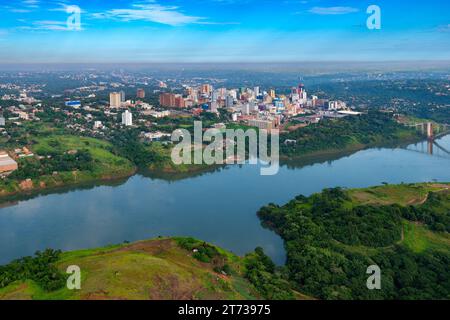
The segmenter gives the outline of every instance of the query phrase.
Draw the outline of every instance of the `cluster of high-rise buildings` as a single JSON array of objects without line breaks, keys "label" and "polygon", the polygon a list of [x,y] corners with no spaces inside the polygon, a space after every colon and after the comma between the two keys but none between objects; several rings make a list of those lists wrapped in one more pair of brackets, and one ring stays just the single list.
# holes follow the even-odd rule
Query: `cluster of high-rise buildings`
[{"label": "cluster of high-rise buildings", "polygon": [[243,114],[248,114],[253,111],[258,110],[266,110],[273,114],[296,114],[301,113],[304,108],[312,108],[320,105],[324,106],[324,101],[315,96],[308,97],[308,95],[303,84],[293,88],[289,94],[277,94],[274,88],[264,92],[260,87],[232,89],[222,88],[215,89],[208,83],[196,88],[190,87],[185,87],[185,93],[160,93],[160,105],[164,107],[181,108],[187,108],[197,106],[213,112],[217,111],[218,108],[231,108],[240,109]]},{"label": "cluster of high-rise buildings", "polygon": [[[127,108],[134,105],[134,104],[131,100],[129,101],[126,100],[126,96],[124,91],[119,91],[121,92],[111,92],[110,95],[110,107],[113,108]],[[133,124],[133,118],[132,114],[129,110],[125,110],[122,114],[122,125],[127,126],[132,126]],[[146,94],[144,89],[137,89],[136,96],[137,99],[144,99]]]},{"label": "cluster of high-rise buildings", "polygon": [[328,101],[313,95],[309,96],[303,84],[294,87],[287,93],[278,94],[274,89],[262,90],[260,87],[248,88],[243,87],[238,89],[216,88],[209,84],[205,84],[198,87],[194,87],[184,86],[184,93],[160,93],[160,105],[164,107],[177,108],[186,108],[197,107],[210,112],[217,112],[219,108],[225,108],[233,113],[232,117],[233,121],[245,120],[251,125],[261,128],[268,129],[275,127],[281,122],[281,118],[294,117],[301,114],[310,113],[309,111],[319,108],[332,111],[342,110],[346,108],[345,103],[338,101]]},{"label": "cluster of high-rise buildings", "polygon": [[[124,90],[119,92],[111,92],[109,95],[109,104],[111,108],[127,108],[134,105],[134,104],[131,100],[129,101],[126,100],[126,96]],[[133,126],[133,114],[129,110],[125,110],[122,114],[122,125],[127,126]],[[136,93],[136,98],[141,99],[145,98],[145,89],[138,89]]]},{"label": "cluster of high-rise buildings", "polygon": [[[121,92],[111,92],[110,95],[110,107],[115,108],[120,108],[128,105],[126,103],[131,104],[131,100],[129,101],[126,100],[126,95],[124,91],[119,91]],[[144,99],[145,97],[145,90],[143,89],[137,89],[136,96],[137,99]]]}]

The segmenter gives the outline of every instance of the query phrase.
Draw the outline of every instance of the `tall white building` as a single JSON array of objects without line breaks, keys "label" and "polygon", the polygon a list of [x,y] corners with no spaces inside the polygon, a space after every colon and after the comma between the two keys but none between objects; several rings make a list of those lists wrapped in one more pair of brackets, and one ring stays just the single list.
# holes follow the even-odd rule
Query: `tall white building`
[{"label": "tall white building", "polygon": [[5,126],[6,122],[4,117],[0,117],[0,126]]},{"label": "tall white building", "polygon": [[126,126],[132,126],[132,113],[130,111],[126,110],[123,114],[122,112],[122,124]]},{"label": "tall white building", "polygon": [[214,102],[218,101],[218,100],[220,96],[220,92],[219,90],[215,90],[214,92],[213,90],[212,97],[212,101]]},{"label": "tall white building", "polygon": [[227,95],[226,98],[226,108],[230,108],[234,106],[234,99],[231,95]]},{"label": "tall white building", "polygon": [[228,94],[235,100],[237,99],[237,91],[235,90],[230,90],[229,92],[228,90]]},{"label": "tall white building", "polygon": [[260,87],[255,87],[254,90],[255,97],[261,96],[260,95]]},{"label": "tall white building", "polygon": [[250,104],[248,103],[244,104],[241,107],[241,111],[243,115],[249,115],[251,111],[250,106]]}]

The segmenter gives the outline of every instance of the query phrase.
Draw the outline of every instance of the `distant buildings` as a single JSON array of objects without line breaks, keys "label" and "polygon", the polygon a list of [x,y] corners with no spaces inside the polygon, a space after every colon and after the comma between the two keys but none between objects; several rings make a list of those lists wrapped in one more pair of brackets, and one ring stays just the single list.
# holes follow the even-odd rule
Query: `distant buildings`
[{"label": "distant buildings", "polygon": [[150,141],[160,141],[164,139],[169,139],[171,136],[171,134],[164,133],[157,131],[159,132],[155,132],[143,133],[142,135],[145,140]]},{"label": "distant buildings", "polygon": [[341,110],[346,108],[347,107],[345,102],[339,101],[329,101],[328,106],[328,110],[333,111]]},{"label": "distant buildings", "polygon": [[159,87],[163,89],[167,88],[168,87],[166,83],[162,81],[159,81]]},{"label": "distant buildings", "polygon": [[256,127],[260,129],[266,130],[269,131],[275,128],[275,126],[274,121],[266,120],[252,119],[248,121],[249,126]]},{"label": "distant buildings", "polygon": [[0,174],[8,174],[18,169],[18,165],[16,161],[15,161],[4,151],[0,151]]},{"label": "distant buildings", "polygon": [[94,129],[102,129],[104,127],[101,121],[95,121],[94,124]]},{"label": "distant buildings", "polygon": [[205,85],[202,85],[201,89],[201,93],[204,94],[210,95],[212,93],[213,89],[213,87],[212,86],[208,84],[203,84]]},{"label": "distant buildings", "polygon": [[234,105],[234,98],[230,95],[229,94],[226,98],[225,103],[226,108],[232,108]]},{"label": "distant buildings", "polygon": [[142,99],[146,98],[145,97],[145,90],[143,89],[138,89],[137,92],[137,98]]},{"label": "distant buildings", "polygon": [[5,118],[4,117],[0,117],[0,126],[4,127],[6,124]]},{"label": "distant buildings", "polygon": [[124,91],[120,91],[120,99],[121,103],[124,103],[126,100],[126,95]]},{"label": "distant buildings", "polygon": [[166,110],[167,111],[152,111],[148,112],[148,116],[149,115],[155,118],[162,118],[170,116],[170,111]]},{"label": "distant buildings", "polygon": [[163,93],[159,95],[161,96],[160,97],[159,101],[161,106],[169,107],[173,107],[175,104],[175,94],[169,93]]},{"label": "distant buildings", "polygon": [[339,113],[337,114],[352,116],[358,116],[363,114],[360,112],[358,112],[350,110],[342,110],[337,112]]},{"label": "distant buildings", "polygon": [[80,108],[81,106],[81,101],[76,100],[74,101],[69,101],[65,102],[65,106],[75,108]]},{"label": "distant buildings", "polygon": [[132,118],[132,113],[130,111],[126,110],[122,115],[122,124],[126,126],[131,126],[133,125]]},{"label": "distant buildings", "polygon": [[114,108],[120,108],[122,103],[121,98],[122,100],[122,96],[121,93],[117,92],[113,92],[111,93],[110,94],[110,106]]},{"label": "distant buildings", "polygon": [[165,107],[180,108],[184,108],[186,107],[185,100],[182,95],[178,94],[166,93],[162,93],[160,96],[160,105]]}]

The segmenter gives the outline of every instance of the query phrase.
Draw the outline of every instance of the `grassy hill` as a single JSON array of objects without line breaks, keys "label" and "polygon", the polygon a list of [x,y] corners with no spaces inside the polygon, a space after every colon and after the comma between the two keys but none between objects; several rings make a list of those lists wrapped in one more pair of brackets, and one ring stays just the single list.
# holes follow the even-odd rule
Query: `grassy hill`
[{"label": "grassy hill", "polygon": [[[68,266],[75,265],[81,267],[82,277],[82,289],[78,291],[70,291],[64,287],[54,291],[45,290],[34,280],[16,281],[0,290],[0,299],[136,299],[140,300],[151,299],[253,299],[261,297],[251,284],[243,276],[244,265],[242,259],[218,248],[190,239],[174,239],[163,238],[97,249],[62,253],[54,264],[59,272],[64,273]],[[212,258],[202,254],[202,249],[186,250],[186,243],[196,246],[210,248],[214,253]]]}]

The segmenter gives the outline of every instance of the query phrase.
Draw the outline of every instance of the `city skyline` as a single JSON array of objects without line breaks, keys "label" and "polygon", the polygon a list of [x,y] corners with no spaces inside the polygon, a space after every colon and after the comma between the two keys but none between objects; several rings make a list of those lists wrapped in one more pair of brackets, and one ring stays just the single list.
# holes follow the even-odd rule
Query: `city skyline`
[{"label": "city skyline", "polygon": [[[24,0],[10,2],[0,1],[1,12],[0,27],[0,63],[91,63],[176,62],[236,62],[341,61],[432,60],[448,60],[450,53],[449,4],[433,0],[424,3],[417,1],[406,3],[402,1],[329,1],[325,0],[293,1],[214,0],[164,1],[153,0],[141,1],[116,1],[112,4],[102,1],[52,1]],[[381,9],[381,30],[369,30],[365,24],[370,15],[366,12],[369,5],[378,5]],[[66,9],[71,6],[78,6],[81,10],[81,23],[78,29],[68,28],[67,20],[70,15]]]}]

